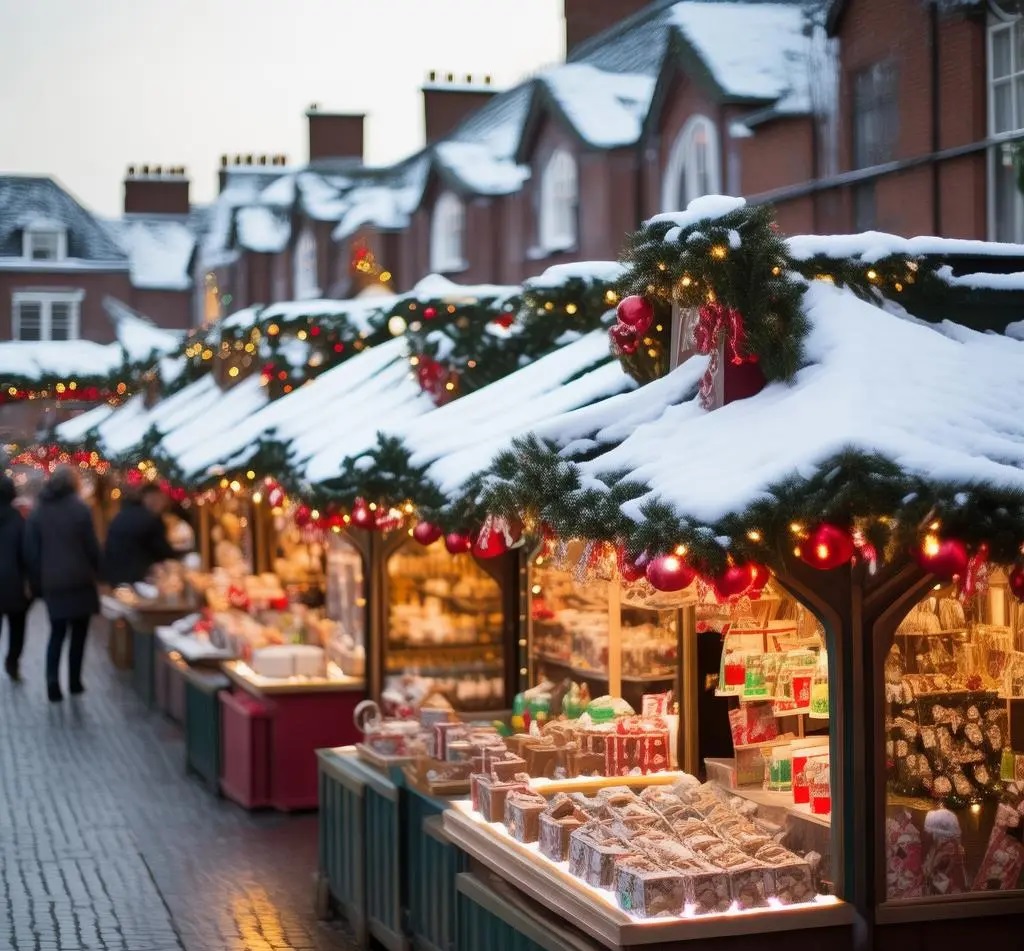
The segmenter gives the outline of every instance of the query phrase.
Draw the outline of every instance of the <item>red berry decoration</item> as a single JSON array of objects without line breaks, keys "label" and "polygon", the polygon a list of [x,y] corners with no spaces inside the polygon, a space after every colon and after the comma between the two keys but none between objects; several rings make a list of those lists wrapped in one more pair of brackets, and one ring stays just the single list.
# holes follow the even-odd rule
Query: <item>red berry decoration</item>
[{"label": "red berry decoration", "polygon": [[413,536],[416,541],[422,545],[429,546],[438,540],[443,534],[441,529],[437,526],[425,521],[421,521],[413,528]]},{"label": "red berry decoration", "polygon": [[683,590],[691,584],[697,575],[694,571],[681,557],[674,555],[658,555],[647,564],[645,571],[646,578],[655,589],[665,592],[671,592]]},{"label": "red berry decoration", "polygon": [[654,319],[654,308],[650,301],[639,295],[631,295],[622,299],[618,305],[616,313],[619,322],[634,330],[636,334],[641,335],[649,329]]},{"label": "red berry decoration", "polygon": [[485,533],[481,532],[473,543],[472,548],[473,555],[482,559],[489,559],[499,557],[509,550],[503,532],[498,530],[492,530]]},{"label": "red berry decoration", "polygon": [[351,520],[352,524],[360,528],[367,529],[373,529],[376,525],[376,519],[365,501],[361,499],[357,499],[354,504],[351,513]]},{"label": "red berry decoration", "polygon": [[812,529],[805,538],[801,539],[796,548],[796,555],[806,563],[820,570],[833,570],[849,563],[854,554],[855,548],[852,536],[846,529],[827,523],[821,523]]},{"label": "red berry decoration", "polygon": [[1024,565],[1018,564],[1009,572],[1008,579],[1008,586],[1013,595],[1020,601],[1024,601]]},{"label": "red berry decoration", "polygon": [[924,539],[917,553],[917,560],[921,567],[942,580],[948,581],[957,576],[963,576],[968,569],[969,557],[965,544],[955,539],[940,539],[937,535],[928,534]]},{"label": "red berry decoration", "polygon": [[453,555],[463,554],[469,552],[473,546],[473,542],[469,535],[457,532],[452,532],[445,536],[445,546],[448,552]]},{"label": "red berry decoration", "polygon": [[638,338],[636,333],[630,326],[619,323],[614,325],[609,331],[609,335],[615,347],[622,353],[628,355],[635,353],[638,348]]}]

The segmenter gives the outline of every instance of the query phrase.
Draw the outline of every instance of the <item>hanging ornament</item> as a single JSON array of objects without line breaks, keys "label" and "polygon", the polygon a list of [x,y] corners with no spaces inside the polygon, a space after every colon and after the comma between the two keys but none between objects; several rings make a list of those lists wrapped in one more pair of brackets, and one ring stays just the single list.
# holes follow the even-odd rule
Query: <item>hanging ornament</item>
[{"label": "hanging ornament", "polygon": [[936,535],[928,533],[923,540],[916,554],[917,561],[925,570],[939,578],[947,581],[966,573],[969,561],[969,556],[965,545],[957,539],[941,539]]},{"label": "hanging ornament", "polygon": [[714,591],[719,602],[727,602],[745,595],[753,596],[755,592],[759,595],[767,581],[769,572],[767,568],[754,562],[748,562],[741,565],[730,564],[721,572],[710,579]]},{"label": "hanging ornament", "polygon": [[645,572],[646,578],[655,589],[665,592],[672,592],[682,590],[689,586],[695,578],[696,574],[683,559],[675,555],[660,555],[655,557],[646,565]]},{"label": "hanging ornament", "polygon": [[470,551],[473,546],[473,542],[470,536],[464,533],[456,532],[452,532],[445,536],[445,547],[450,554],[455,555],[466,553]]},{"label": "hanging ornament", "polygon": [[369,530],[375,527],[376,521],[372,512],[366,502],[362,499],[356,499],[351,512],[351,520],[352,524],[360,528]]},{"label": "hanging ornament", "polygon": [[296,509],[293,518],[295,525],[300,528],[304,528],[310,525],[312,520],[311,515],[311,509],[305,505],[299,505]]},{"label": "hanging ornament", "polygon": [[1020,601],[1024,601],[1024,564],[1019,563],[1008,573],[1008,587],[1012,594]]},{"label": "hanging ornament", "polygon": [[653,323],[654,319],[654,307],[650,301],[639,295],[630,295],[621,300],[616,309],[616,315],[619,322],[633,330],[636,336],[640,336],[647,332]]},{"label": "hanging ornament", "polygon": [[423,315],[424,319],[429,320],[436,318],[437,314],[436,308],[432,306],[429,306],[423,309]]},{"label": "hanging ornament", "polygon": [[634,354],[637,351],[639,343],[637,333],[631,328],[623,324],[616,324],[609,330],[609,335],[615,348],[623,354],[628,355]]},{"label": "hanging ornament", "polygon": [[982,543],[974,554],[970,557],[959,594],[961,601],[965,601],[984,594],[988,587],[988,559],[989,549],[987,544]]},{"label": "hanging ornament", "polygon": [[492,530],[486,532],[482,530],[477,537],[472,546],[473,555],[482,559],[491,559],[506,554],[508,550],[504,535],[501,531]]},{"label": "hanging ornament", "polygon": [[425,521],[419,521],[413,530],[413,536],[417,542],[424,546],[429,546],[438,540],[443,534],[442,530],[437,526]]},{"label": "hanging ornament", "polygon": [[268,490],[267,501],[271,508],[279,508],[285,503],[285,492],[279,485],[275,485]]},{"label": "hanging ornament", "polygon": [[648,560],[646,553],[642,553],[635,558],[629,556],[624,546],[620,544],[617,548],[617,558],[619,574],[623,580],[631,584],[645,577],[645,571]]},{"label": "hanging ornament", "polygon": [[828,523],[820,523],[798,542],[795,551],[796,555],[807,564],[820,570],[833,570],[849,563],[854,554],[855,548],[854,541],[850,533],[844,528]]}]

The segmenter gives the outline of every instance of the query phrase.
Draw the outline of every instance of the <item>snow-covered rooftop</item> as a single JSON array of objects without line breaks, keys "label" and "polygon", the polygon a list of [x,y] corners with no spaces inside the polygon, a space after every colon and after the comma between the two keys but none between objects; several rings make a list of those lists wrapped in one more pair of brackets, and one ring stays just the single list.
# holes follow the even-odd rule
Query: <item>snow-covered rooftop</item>
[{"label": "snow-covered rooftop", "polygon": [[601,148],[614,148],[633,144],[638,140],[644,119],[649,107],[655,84],[654,76],[629,73],[604,72],[586,63],[568,63],[541,74],[540,79],[565,117],[588,144]]},{"label": "snow-covered rooftop", "polygon": [[180,346],[184,333],[161,329],[116,298],[106,297],[104,301],[104,306],[115,327],[118,342],[122,347],[126,361],[133,364],[147,363],[171,353]]},{"label": "snow-covered rooftop", "polygon": [[188,290],[192,285],[190,269],[197,242],[193,228],[186,219],[166,216],[145,216],[132,215],[106,223],[128,258],[132,285],[141,289],[168,290]]},{"label": "snow-covered rooftop", "polygon": [[123,358],[121,347],[117,344],[100,344],[83,340],[69,341],[49,341],[37,342],[7,341],[0,344],[0,377],[7,375],[33,380],[54,379],[70,380],[76,377],[105,376],[113,373],[122,366]]}]

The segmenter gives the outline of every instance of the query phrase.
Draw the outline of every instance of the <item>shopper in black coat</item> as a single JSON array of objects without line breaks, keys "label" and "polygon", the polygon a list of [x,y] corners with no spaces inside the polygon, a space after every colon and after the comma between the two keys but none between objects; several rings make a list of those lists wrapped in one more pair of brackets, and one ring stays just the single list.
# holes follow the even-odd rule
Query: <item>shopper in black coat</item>
[{"label": "shopper in black coat", "polygon": [[0,474],[0,621],[6,616],[9,634],[8,649],[4,668],[11,680],[20,681],[19,664],[24,642],[26,615],[29,604],[28,592],[28,576],[24,551],[25,521],[23,516],[13,505],[16,495],[15,485],[9,476]]},{"label": "shopper in black coat", "polygon": [[32,588],[45,602],[51,623],[46,665],[48,694],[51,701],[63,700],[59,682],[59,666],[63,645],[70,627],[69,686],[72,695],[83,692],[81,674],[85,643],[91,616],[99,611],[98,579],[100,563],[100,549],[89,508],[78,496],[79,483],[78,472],[62,466],[52,474],[26,527],[26,551]]},{"label": "shopper in black coat", "polygon": [[154,564],[175,558],[177,554],[169,543],[162,515],[167,505],[167,497],[158,486],[149,483],[139,492],[126,496],[118,513],[111,522],[107,533],[103,564],[103,578],[110,585],[134,584],[145,580]]}]

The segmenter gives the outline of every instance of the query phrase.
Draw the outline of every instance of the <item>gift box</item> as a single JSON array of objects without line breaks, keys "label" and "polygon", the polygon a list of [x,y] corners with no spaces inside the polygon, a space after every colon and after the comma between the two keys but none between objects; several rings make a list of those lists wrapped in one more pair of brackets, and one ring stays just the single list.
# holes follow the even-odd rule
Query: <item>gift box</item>
[{"label": "gift box", "polygon": [[590,818],[567,797],[560,797],[549,806],[548,810],[540,815],[538,841],[540,850],[543,855],[555,862],[565,861],[568,857],[570,836]]},{"label": "gift box", "polygon": [[728,713],[734,748],[770,742],[778,737],[778,725],[770,703],[743,704]]},{"label": "gift box", "polygon": [[526,843],[531,843],[539,840],[540,828],[540,817],[547,807],[547,802],[543,796],[532,792],[515,791],[508,794],[505,801],[505,824],[510,834],[515,840]]},{"label": "gift box", "polygon": [[439,759],[448,759],[448,745],[451,740],[465,736],[465,729],[462,724],[450,722],[437,722],[432,725],[435,755]]}]

